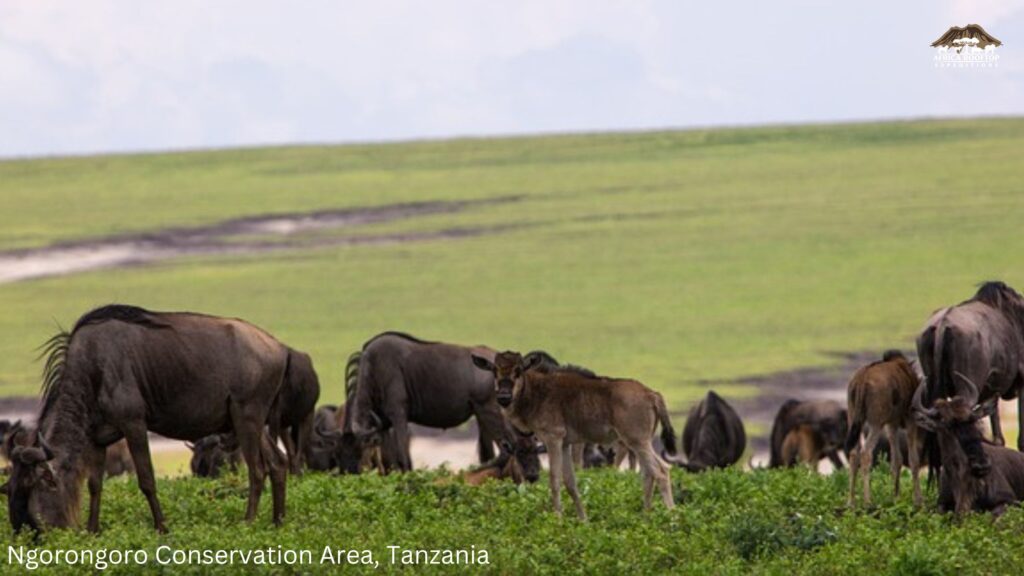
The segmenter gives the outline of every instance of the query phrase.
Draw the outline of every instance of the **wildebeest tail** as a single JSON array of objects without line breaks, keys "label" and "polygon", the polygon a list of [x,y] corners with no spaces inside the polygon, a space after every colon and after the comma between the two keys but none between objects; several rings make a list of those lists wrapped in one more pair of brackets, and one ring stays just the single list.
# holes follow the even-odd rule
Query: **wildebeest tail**
[{"label": "wildebeest tail", "polygon": [[655,404],[656,414],[662,428],[661,435],[662,442],[667,453],[674,456],[677,452],[676,438],[663,397],[660,393],[655,392]]},{"label": "wildebeest tail", "polygon": [[345,391],[346,401],[350,400],[354,394],[357,387],[359,374],[359,366],[362,352],[358,350],[350,355],[346,363],[345,376]]},{"label": "wildebeest tail", "polygon": [[855,376],[856,381],[852,382],[848,391],[848,410],[847,415],[849,427],[844,447],[847,455],[856,447],[859,442],[863,424],[865,409],[864,403],[863,382],[858,378],[859,374]]}]

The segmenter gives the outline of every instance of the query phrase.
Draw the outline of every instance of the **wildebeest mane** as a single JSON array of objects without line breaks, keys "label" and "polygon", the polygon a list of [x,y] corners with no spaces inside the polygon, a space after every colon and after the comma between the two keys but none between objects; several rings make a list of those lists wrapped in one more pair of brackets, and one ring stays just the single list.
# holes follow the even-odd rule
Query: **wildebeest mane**
[{"label": "wildebeest mane", "polygon": [[584,377],[594,379],[602,379],[591,370],[584,367],[572,364],[561,364],[550,354],[543,350],[534,350],[527,353],[523,358],[524,363],[529,364],[532,358],[536,357],[540,359],[540,363],[536,366],[533,369],[545,374],[560,373],[570,373]]},{"label": "wildebeest mane", "polygon": [[393,336],[416,343],[423,344],[437,344],[440,342],[425,340],[404,332],[396,331],[385,331],[374,336],[365,342],[363,346],[364,351],[368,345],[379,338],[387,336]]},{"label": "wildebeest mane", "polygon": [[41,390],[43,400],[40,421],[46,416],[60,392],[60,385],[66,370],[67,352],[74,334],[83,327],[113,320],[155,328],[162,328],[168,326],[159,320],[154,313],[136,306],[117,304],[109,304],[89,311],[78,319],[71,331],[61,329],[41,346],[40,360],[45,357]]}]

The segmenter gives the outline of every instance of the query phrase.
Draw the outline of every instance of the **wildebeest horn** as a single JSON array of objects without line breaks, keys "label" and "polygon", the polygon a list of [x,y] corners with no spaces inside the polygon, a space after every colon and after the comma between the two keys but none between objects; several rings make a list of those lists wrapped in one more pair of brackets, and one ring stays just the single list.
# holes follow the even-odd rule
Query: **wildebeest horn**
[{"label": "wildebeest horn", "polygon": [[27,464],[31,465],[40,463],[49,460],[46,453],[42,448],[32,447],[16,446],[11,453],[11,459],[19,462],[23,464]]},{"label": "wildebeest horn", "polygon": [[196,448],[195,444],[191,442],[187,441],[183,443],[185,444],[185,445],[190,451],[195,452]]},{"label": "wildebeest horn", "polygon": [[668,454],[665,449],[661,449],[661,455],[662,459],[672,464],[680,466],[685,466],[687,463],[675,456]]},{"label": "wildebeest horn", "polygon": [[972,419],[981,419],[991,415],[997,409],[997,398],[994,397],[984,403],[976,404],[972,409]]},{"label": "wildebeest horn", "polygon": [[969,378],[960,372],[958,371],[954,371],[954,374],[959,378],[967,385],[969,392],[969,399],[976,402],[980,397],[979,389],[975,383]]},{"label": "wildebeest horn", "polygon": [[938,413],[935,408],[924,408],[922,401],[922,396],[928,382],[923,381],[918,387],[914,394],[912,402],[912,410],[916,420],[926,428],[930,425],[934,425],[934,422],[937,417]]}]

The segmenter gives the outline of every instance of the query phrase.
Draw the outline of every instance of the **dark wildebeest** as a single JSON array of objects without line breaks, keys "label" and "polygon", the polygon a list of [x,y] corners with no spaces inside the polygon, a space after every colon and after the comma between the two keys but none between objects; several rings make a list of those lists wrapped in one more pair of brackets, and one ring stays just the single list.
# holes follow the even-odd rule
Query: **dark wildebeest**
[{"label": "dark wildebeest", "polygon": [[547,374],[531,370],[532,366],[525,364],[522,355],[516,352],[502,352],[492,359],[473,354],[473,363],[484,373],[490,374],[495,398],[512,425],[518,430],[533,433],[545,445],[549,457],[552,504],[556,513],[561,514],[560,477],[564,478],[567,489],[574,502],[578,516],[585,520],[585,511],[576,486],[572,458],[563,458],[563,452],[573,444],[588,443],[604,445],[620,442],[638,456],[644,480],[644,506],[649,509],[654,486],[658,484],[665,506],[671,509],[674,505],[669,478],[669,468],[655,453],[651,443],[659,422],[662,427],[662,439],[669,453],[675,454],[675,436],[662,396],[637,381],[594,377],[567,371],[558,371]]},{"label": "dark wildebeest", "polygon": [[[863,502],[870,505],[870,471],[875,449],[883,432],[888,436],[889,445],[899,447],[899,430],[906,431],[908,446],[909,465],[912,476],[913,498],[915,505],[921,505],[919,467],[918,428],[911,414],[911,402],[920,382],[911,365],[899,350],[886,351],[882,359],[856,370],[848,385],[848,432],[845,447],[850,459],[850,468],[848,505],[852,507],[855,502],[855,489],[858,473],[863,474]],[[900,475],[903,465],[902,450],[890,450],[889,458],[894,488],[894,499],[899,497]],[[862,443],[862,433],[867,433]]]},{"label": "dark wildebeest", "polygon": [[[1020,394],[1024,385],[1024,298],[1003,282],[994,281],[982,284],[973,298],[955,306],[941,309],[932,315],[917,340],[917,348],[927,385],[923,404],[930,406],[936,399],[963,396],[969,405],[982,404],[993,398],[1007,400],[1018,398],[1020,430],[1024,430],[1024,397]],[[990,419],[994,442],[1000,446],[1005,442],[999,422],[998,410],[993,410]],[[1018,436],[1018,450],[1024,451],[1024,433]]]},{"label": "dark wildebeest", "polygon": [[471,354],[493,359],[494,351],[483,346],[471,347],[424,341],[403,333],[386,332],[371,338],[349,362],[350,367],[355,364],[355,386],[349,397],[344,442],[348,456],[343,464],[343,471],[352,471],[357,468],[355,455],[360,452],[353,446],[359,439],[390,428],[399,450],[398,463],[400,471],[412,470],[412,461],[409,452],[409,423],[444,429],[459,426],[475,415],[480,431],[478,449],[481,463],[494,459],[494,443],[503,439],[514,442],[514,436],[495,400],[493,383],[489,377],[474,368]]},{"label": "dark wildebeest", "polygon": [[193,452],[190,462],[190,468],[194,476],[201,477],[215,478],[220,476],[222,468],[226,465],[234,472],[241,461],[241,453],[237,442],[231,434],[213,434],[200,439],[195,444],[186,442],[186,446]]},{"label": "dark wildebeest", "polygon": [[[927,384],[921,384],[912,401],[915,416],[921,427],[936,434],[942,460],[939,493],[939,507],[944,511],[954,510],[958,516],[973,510],[993,512],[995,516],[1001,515],[1009,506],[1024,500],[1024,454],[986,442],[976,422],[995,409],[997,400],[994,396],[984,404],[972,404],[963,396],[937,399],[931,408],[924,408],[922,398]],[[972,384],[965,386],[969,397],[977,397],[979,391],[971,390]]]},{"label": "dark wildebeest", "polygon": [[[461,481],[468,485],[477,486],[489,479],[498,480],[511,479],[516,485],[521,484],[525,481],[532,483],[539,479],[540,471],[540,463],[537,455],[540,449],[534,436],[530,434],[517,435],[514,445],[505,440],[499,441],[499,454],[494,460],[475,469],[464,472],[458,476]],[[525,468],[521,463],[528,463]]]},{"label": "dark wildebeest", "polygon": [[737,413],[726,401],[713,391],[709,391],[704,399],[690,410],[682,436],[682,448],[687,460],[683,462],[663,453],[662,457],[671,462],[692,472],[699,472],[709,468],[726,468],[738,462],[746,447],[746,436],[743,424]]},{"label": "dark wildebeest", "polygon": [[770,439],[770,454],[769,467],[793,466],[798,458],[816,470],[821,458],[828,457],[836,469],[843,468],[843,462],[839,455],[847,434],[847,413],[840,403],[830,400],[815,400],[801,401],[790,399],[781,406],[773,423]]},{"label": "dark wildebeest", "polygon": [[[105,477],[115,477],[124,474],[135,474],[135,468],[126,441],[122,439],[108,447],[106,451],[104,469],[105,473]],[[7,420],[0,420],[0,452],[10,463],[10,458],[2,441],[6,437],[8,433],[22,427],[20,420],[13,423]]]},{"label": "dark wildebeest", "polygon": [[284,445],[292,474],[301,474],[304,459],[307,453],[307,447],[313,427],[314,411],[320,392],[319,381],[311,359],[308,354],[289,348],[289,367],[286,378],[270,417],[270,432],[272,440],[276,442],[279,437]]},{"label": "dark wildebeest", "polygon": [[[234,431],[248,465],[250,485],[246,519],[254,519],[268,468],[272,483],[275,523],[280,523],[284,515],[286,474],[284,458],[265,431],[270,410],[287,374],[288,349],[264,331],[244,321],[189,313],[152,312],[134,306],[110,305],[90,311],[78,320],[71,332],[61,332],[48,341],[42,405],[36,431],[24,435],[13,458],[13,474],[23,483],[8,496],[12,525],[19,530],[24,524],[63,527],[76,525],[82,479],[88,478],[90,498],[88,529],[98,531],[105,448],[124,437],[128,442],[140,487],[148,501],[156,530],[166,531],[156,488],[147,435],[149,430],[170,438],[193,441],[213,433]],[[40,462],[53,467],[55,487],[37,481]]]},{"label": "dark wildebeest", "polygon": [[374,433],[369,437],[350,444],[360,447],[360,452],[350,456],[344,451],[348,445],[344,440],[345,405],[340,406],[326,405],[317,409],[309,454],[309,467],[314,470],[325,471],[342,467],[343,462],[349,459],[359,461],[358,470],[348,470],[353,473],[374,468],[382,475],[396,469],[397,449],[393,441],[393,435],[388,431],[380,434]]}]

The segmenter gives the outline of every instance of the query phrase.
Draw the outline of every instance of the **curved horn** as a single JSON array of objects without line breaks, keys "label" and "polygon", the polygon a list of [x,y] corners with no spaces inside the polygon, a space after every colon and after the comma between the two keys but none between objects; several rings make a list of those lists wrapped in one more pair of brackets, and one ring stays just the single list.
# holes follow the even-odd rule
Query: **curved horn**
[{"label": "curved horn", "polygon": [[924,424],[921,420],[924,419],[929,424],[933,425],[938,415],[936,408],[924,408],[922,401],[922,396],[927,384],[926,381],[920,384],[914,394],[912,402],[912,411],[919,423]]},{"label": "curved horn", "polygon": [[977,385],[969,378],[960,372],[958,371],[954,371],[954,374],[963,381],[968,388],[969,392],[969,399],[974,402],[977,402],[980,397],[979,389]]},{"label": "curved horn", "polygon": [[666,450],[662,449],[661,454],[661,458],[666,461],[672,464],[677,466],[684,467],[687,465],[687,462],[677,456],[674,456],[667,453]]},{"label": "curved horn", "polygon": [[994,413],[997,408],[998,402],[998,397],[993,397],[986,402],[977,404],[972,409],[972,419],[981,419],[989,416]]}]

